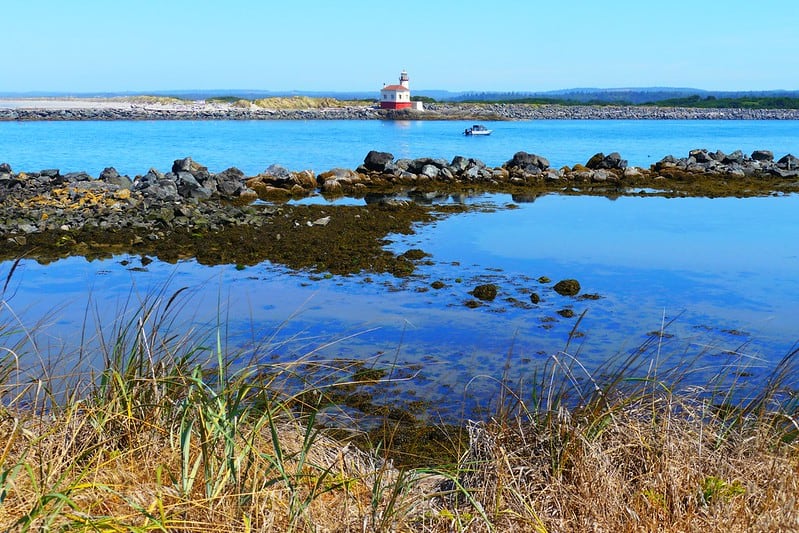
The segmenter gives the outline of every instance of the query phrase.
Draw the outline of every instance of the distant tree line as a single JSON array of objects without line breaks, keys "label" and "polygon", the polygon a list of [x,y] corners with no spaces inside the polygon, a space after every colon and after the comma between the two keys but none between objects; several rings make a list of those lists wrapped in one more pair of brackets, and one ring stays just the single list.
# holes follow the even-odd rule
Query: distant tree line
[{"label": "distant tree line", "polygon": [[698,95],[679,98],[673,98],[642,104],[648,106],[672,107],[713,108],[769,109],[799,109],[799,98],[791,97],[748,97],[718,98],[711,95],[703,98]]},{"label": "distant tree line", "polygon": [[[639,101],[598,97],[596,93],[587,91],[583,94],[594,98],[578,98],[538,96],[527,96],[517,93],[474,93],[465,95],[456,101],[463,103],[502,104],[536,104],[540,105],[549,104],[572,106],[592,105],[611,106],[623,105],[630,106],[710,108],[727,109],[733,108],[746,109],[799,109],[799,97],[789,96],[759,96],[749,95],[730,97],[717,97],[713,95],[704,96],[696,95]],[[421,100],[427,103],[436,103],[435,99],[422,96],[414,96],[414,100]]]}]

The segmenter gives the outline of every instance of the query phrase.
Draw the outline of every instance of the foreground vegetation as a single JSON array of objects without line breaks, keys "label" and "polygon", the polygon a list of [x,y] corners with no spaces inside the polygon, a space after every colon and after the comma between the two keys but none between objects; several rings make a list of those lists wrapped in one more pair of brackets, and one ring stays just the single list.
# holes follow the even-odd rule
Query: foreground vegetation
[{"label": "foreground vegetation", "polygon": [[[351,386],[346,381],[324,385],[301,379],[300,370],[311,363],[326,366],[312,357],[286,365],[261,363],[263,353],[232,351],[225,345],[221,322],[206,335],[178,325],[175,319],[187,293],[157,293],[134,303],[94,333],[84,332],[85,353],[52,355],[41,351],[46,325],[28,327],[20,321],[6,298],[0,304],[0,530],[143,531],[781,531],[799,529],[799,471],[797,403],[789,381],[796,369],[796,353],[788,354],[754,390],[744,386],[741,377],[757,370],[746,365],[720,370],[713,380],[700,386],[691,378],[696,366],[683,357],[671,362],[661,352],[662,331],[636,351],[588,373],[568,345],[539,370],[534,391],[507,390],[488,421],[464,423],[467,441],[450,440],[452,465],[427,459],[427,468],[394,466],[392,439],[368,440],[354,428],[339,428],[334,439],[317,421],[334,406],[323,403],[331,390]],[[65,371],[95,360],[95,371]]]}]

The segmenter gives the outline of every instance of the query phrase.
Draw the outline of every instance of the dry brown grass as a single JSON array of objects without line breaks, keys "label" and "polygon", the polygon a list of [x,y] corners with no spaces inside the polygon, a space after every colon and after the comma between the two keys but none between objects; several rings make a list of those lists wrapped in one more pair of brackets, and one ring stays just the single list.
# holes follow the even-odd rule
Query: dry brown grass
[{"label": "dry brown grass", "polygon": [[796,393],[787,385],[795,380],[797,351],[784,358],[755,392],[731,388],[723,378],[702,388],[681,385],[690,365],[659,369],[643,348],[616,366],[599,369],[604,381],[576,378],[585,369],[565,351],[552,357],[553,365],[542,370],[535,392],[525,398],[510,393],[492,420],[468,423],[470,444],[457,465],[410,469],[395,468],[388,459],[392,450],[366,451],[331,437],[317,427],[314,408],[298,401],[315,395],[307,391],[288,393],[279,382],[298,368],[234,364],[240,354],[226,355],[219,335],[210,351],[188,334],[174,334],[170,311],[185,294],[181,290],[172,295],[162,294],[119,321],[102,349],[105,364],[98,374],[85,377],[69,376],[69,394],[58,393],[56,379],[19,367],[20,354],[35,344],[35,332],[0,325],[4,351],[0,359],[0,531],[68,530],[73,531],[430,531],[620,532],[631,531],[799,531],[799,461]]},{"label": "dry brown grass", "polygon": [[[312,446],[307,447],[307,426],[287,421],[277,424],[279,443],[276,447],[269,427],[243,427],[236,438],[236,449],[252,448],[258,452],[247,455],[246,482],[238,482],[228,477],[209,494],[204,483],[207,479],[201,444],[194,434],[186,460],[170,429],[150,420],[129,419],[111,435],[96,430],[98,419],[108,415],[81,408],[42,418],[5,410],[0,421],[0,442],[9,443],[0,463],[4,504],[0,508],[0,530],[37,530],[47,529],[139,531],[151,530],[188,531],[351,531],[372,530],[380,523],[399,525],[422,513],[428,503],[422,489],[432,490],[435,478],[417,473],[412,478],[367,453],[323,435],[314,435]],[[186,492],[180,487],[186,465],[196,466],[198,478]],[[221,458],[225,451],[216,450]]]},{"label": "dry brown grass", "polygon": [[[314,431],[305,420],[282,416],[271,424],[247,423],[237,427],[231,456],[225,450],[226,442],[214,441],[213,456],[204,456],[202,434],[194,425],[186,443],[173,422],[104,411],[102,406],[77,403],[47,416],[6,408],[0,418],[0,468],[4,503],[0,507],[0,526],[3,530],[50,529],[130,531],[623,531],[799,531],[799,456],[792,438],[797,427],[787,417],[767,414],[734,418],[697,400],[665,394],[618,398],[612,405],[598,401],[569,409],[524,414],[470,425],[470,445],[457,468],[446,473],[429,470],[401,471],[373,455]],[[237,459],[246,478],[238,480],[217,461],[229,456]],[[189,470],[198,476],[187,486],[184,481]]]},{"label": "dry brown grass", "polygon": [[280,110],[339,108],[351,106],[364,106],[369,104],[363,102],[340,100],[329,97],[322,97],[293,96],[291,97],[271,97],[260,99],[253,101],[254,105],[261,108]]},{"label": "dry brown grass", "polygon": [[[785,428],[758,419],[734,429],[695,406],[678,414],[668,414],[673,407],[664,402],[653,405],[631,405],[600,418],[576,419],[568,415],[550,424],[493,422],[473,428],[471,450],[461,465],[461,481],[487,513],[497,531],[799,531],[799,484],[796,445],[780,444]],[[483,522],[475,530],[489,530]]]}]

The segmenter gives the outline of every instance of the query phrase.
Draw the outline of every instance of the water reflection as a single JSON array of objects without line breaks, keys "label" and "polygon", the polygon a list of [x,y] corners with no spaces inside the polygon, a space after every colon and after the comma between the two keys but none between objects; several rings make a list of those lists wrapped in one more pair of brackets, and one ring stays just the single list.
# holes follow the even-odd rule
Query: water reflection
[{"label": "water reflection", "polygon": [[[388,247],[398,255],[415,248],[428,254],[418,262],[415,274],[405,278],[371,274],[341,277],[299,273],[268,263],[239,268],[233,265],[204,266],[193,260],[143,263],[138,256],[116,256],[106,260],[63,259],[46,266],[23,260],[5,297],[24,323],[34,323],[54,308],[60,315],[47,323],[48,346],[80,342],[87,315],[113,318],[122,304],[149,292],[190,287],[192,301],[182,318],[202,331],[224,317],[226,338],[232,351],[256,346],[269,360],[292,361],[310,353],[322,360],[363,360],[383,368],[412,369],[415,377],[390,393],[428,400],[451,415],[461,416],[464,397],[475,410],[497,393],[497,384],[505,374],[518,384],[528,383],[535,371],[566,347],[589,371],[616,354],[635,349],[654,333],[662,342],[663,353],[695,354],[707,378],[729,363],[748,361],[750,379],[757,379],[799,339],[795,317],[799,309],[799,295],[795,273],[799,271],[799,252],[792,244],[799,233],[799,196],[734,199],[623,197],[614,202],[595,197],[424,194],[410,190],[396,195],[371,195],[361,201],[417,201],[432,204],[490,203],[495,209],[468,210],[417,228],[416,235],[392,235]],[[567,278],[577,279],[586,298],[561,296],[553,290],[554,282]],[[489,283],[497,286],[497,297],[469,307],[476,286]],[[9,262],[0,264],[3,278],[11,267]],[[661,327],[674,319],[661,338]],[[512,200],[516,209],[503,208]]]}]

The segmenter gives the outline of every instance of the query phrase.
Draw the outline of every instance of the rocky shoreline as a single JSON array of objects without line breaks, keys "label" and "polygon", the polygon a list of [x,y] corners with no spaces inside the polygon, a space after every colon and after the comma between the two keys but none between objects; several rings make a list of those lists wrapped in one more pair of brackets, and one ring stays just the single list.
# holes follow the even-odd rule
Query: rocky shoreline
[{"label": "rocky shoreline", "polygon": [[[403,276],[414,269],[407,258],[390,257],[379,244],[386,233],[409,232],[412,223],[435,217],[425,205],[437,198],[492,191],[510,193],[517,202],[531,201],[543,194],[589,194],[616,197],[624,195],[659,196],[753,196],[799,192],[799,159],[790,154],[777,159],[766,149],[747,154],[696,149],[684,157],[667,156],[648,168],[630,167],[619,153],[593,155],[587,163],[553,169],[545,157],[520,151],[500,167],[489,167],[477,159],[455,156],[451,161],[429,158],[395,160],[391,153],[371,151],[357,169],[336,168],[317,174],[309,170],[293,171],[275,164],[256,176],[248,176],[234,167],[215,174],[188,157],[176,160],[168,173],[153,169],[137,177],[122,176],[111,166],[95,178],[83,172],[62,173],[57,169],[17,173],[7,164],[0,164],[0,257],[7,260],[35,253],[39,259],[78,254],[111,253],[109,246],[132,253],[151,253],[168,260],[206,255],[209,262],[254,263],[268,258],[289,265],[333,272],[388,271]],[[365,198],[365,206],[301,206],[284,203],[289,199],[315,195],[331,198],[346,196]],[[438,213],[467,208],[452,204],[432,209]],[[354,242],[369,253],[356,257]],[[181,240],[188,248],[175,246]]]},{"label": "rocky shoreline", "polygon": [[621,120],[625,119],[644,120],[799,120],[799,109],[714,109],[623,106],[567,106],[551,104],[427,104],[424,112],[403,110],[397,111],[379,109],[372,105],[298,109],[269,109],[255,106],[239,107],[229,104],[208,104],[204,102],[166,105],[152,105],[76,100],[39,102],[29,101],[4,102],[0,99],[0,121],[100,121],[145,120],[487,120]]}]

